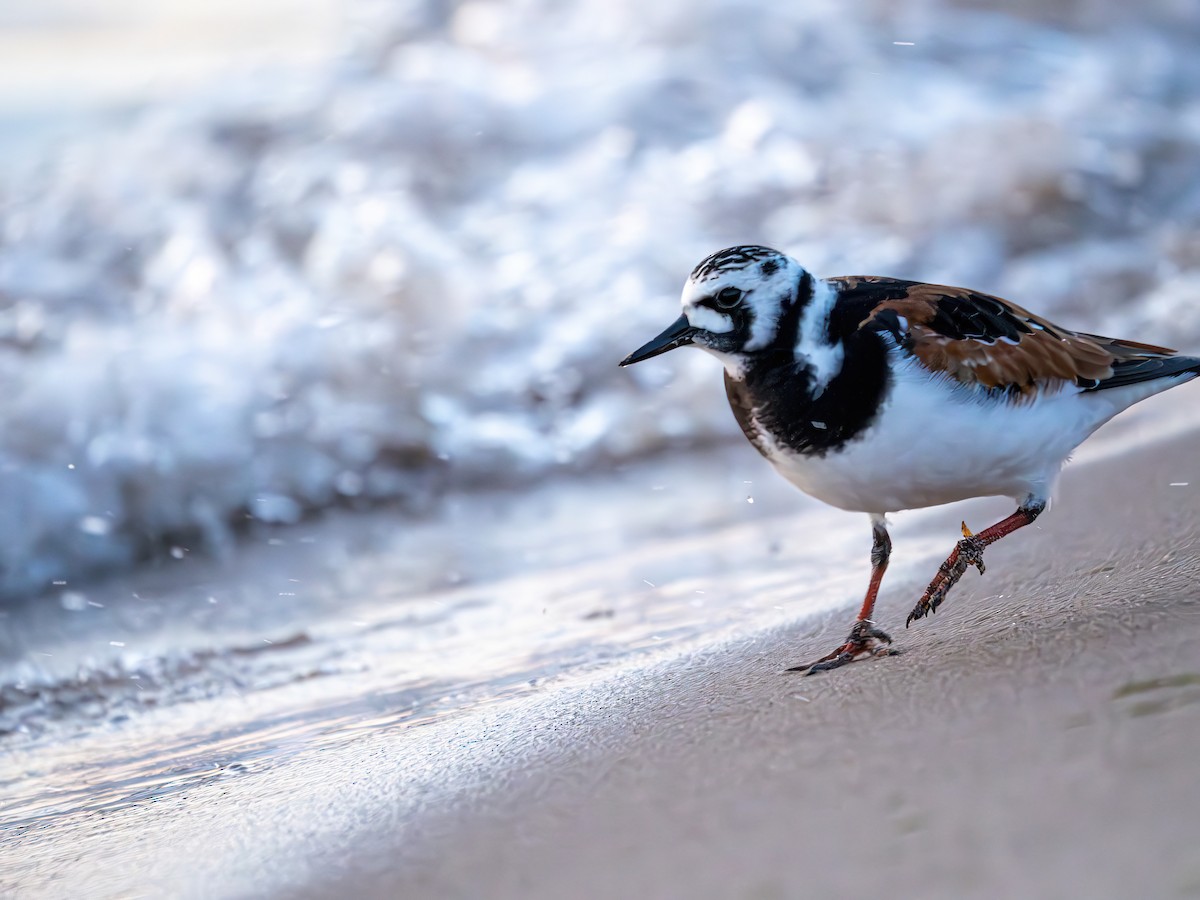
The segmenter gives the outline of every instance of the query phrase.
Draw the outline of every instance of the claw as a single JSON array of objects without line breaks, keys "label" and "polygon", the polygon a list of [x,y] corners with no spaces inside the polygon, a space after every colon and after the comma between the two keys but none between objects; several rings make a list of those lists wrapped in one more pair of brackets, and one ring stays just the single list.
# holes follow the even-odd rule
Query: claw
[{"label": "claw", "polygon": [[936,611],[936,607],[941,601],[939,594],[944,594],[940,585],[936,587],[932,583],[924,594],[907,616],[905,624],[906,629],[910,626],[912,621],[920,619]]},{"label": "claw", "polygon": [[806,675],[838,668],[861,658],[872,658],[882,656],[899,655],[899,651],[888,647],[892,642],[891,636],[877,627],[869,620],[860,620],[854,625],[846,642],[841,646],[813,663],[789,668],[786,672],[802,672]]},{"label": "claw", "polygon": [[980,541],[963,522],[962,527],[964,538],[959,542],[951,556],[940,565],[937,573],[916,605],[906,619],[906,628],[915,620],[936,612],[950,590],[960,579],[969,567],[974,566],[983,575],[986,569],[982,555],[984,547]]},{"label": "claw", "polygon": [[960,526],[963,538],[959,541],[950,555],[939,567],[937,572],[906,619],[906,629],[914,621],[934,612],[969,567],[974,566],[982,576],[986,570],[983,560],[983,552],[986,547],[1008,534],[1033,522],[1045,507],[1045,501],[1031,496],[1011,515],[976,535],[963,521]]},{"label": "claw", "polygon": [[891,636],[875,626],[871,620],[864,619],[855,623],[850,633],[849,642],[866,644],[871,639],[879,640],[887,644],[892,644]]},{"label": "claw", "polygon": [[824,659],[806,666],[802,665],[785,670],[791,672],[803,672],[806,676],[817,672],[835,669],[854,661],[856,657],[853,653],[847,651],[838,653],[830,659]]}]

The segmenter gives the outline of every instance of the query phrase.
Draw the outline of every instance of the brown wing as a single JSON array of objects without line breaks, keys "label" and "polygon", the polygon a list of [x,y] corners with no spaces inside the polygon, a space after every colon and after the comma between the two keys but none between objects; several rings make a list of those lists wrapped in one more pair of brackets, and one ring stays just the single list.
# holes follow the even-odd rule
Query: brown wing
[{"label": "brown wing", "polygon": [[931,371],[944,373],[963,383],[1007,391],[1019,395],[1033,395],[1040,389],[1067,382],[1094,389],[1113,377],[1116,366],[1130,370],[1144,363],[1170,356],[1175,352],[1166,348],[1068,331],[1000,298],[961,288],[869,276],[851,276],[828,280],[839,288],[839,299],[858,320],[855,328],[892,332],[898,343]]}]

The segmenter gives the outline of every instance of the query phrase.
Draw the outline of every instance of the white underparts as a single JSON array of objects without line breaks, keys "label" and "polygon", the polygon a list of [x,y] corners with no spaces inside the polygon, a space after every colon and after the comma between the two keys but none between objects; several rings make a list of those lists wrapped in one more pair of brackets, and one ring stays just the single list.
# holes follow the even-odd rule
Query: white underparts
[{"label": "white underparts", "polygon": [[829,316],[837,298],[837,293],[825,280],[815,279],[812,297],[804,312],[800,322],[794,352],[797,361],[808,366],[811,372],[812,381],[811,390],[814,397],[820,396],[833,378],[841,371],[844,358],[844,348],[841,342],[830,343],[828,339]]},{"label": "white underparts", "polygon": [[931,506],[979,496],[1009,496],[1019,503],[1050,498],[1061,465],[1075,447],[1111,417],[1133,403],[1179,382],[1171,378],[1096,392],[1083,392],[1071,385],[1041,392],[1029,402],[1013,403],[929,372],[917,361],[894,348],[890,352],[891,388],[873,423],[862,434],[825,455],[797,453],[784,446],[759,426],[765,455],[785,478],[807,493],[841,509],[878,513]]}]

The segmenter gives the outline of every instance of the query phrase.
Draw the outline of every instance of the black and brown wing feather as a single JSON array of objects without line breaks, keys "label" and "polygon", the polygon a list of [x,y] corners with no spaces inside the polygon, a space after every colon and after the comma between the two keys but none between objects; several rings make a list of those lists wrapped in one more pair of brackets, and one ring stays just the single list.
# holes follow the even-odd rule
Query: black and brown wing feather
[{"label": "black and brown wing feather", "polygon": [[1200,370],[1200,359],[1180,356],[1164,347],[1069,331],[1001,298],[961,288],[871,276],[850,276],[828,279],[839,291],[836,321],[831,320],[831,328],[848,332],[867,330],[890,333],[899,345],[930,371],[942,373],[962,383],[1008,393],[1017,398],[1034,396],[1041,390],[1071,383],[1085,390],[1100,390]]}]

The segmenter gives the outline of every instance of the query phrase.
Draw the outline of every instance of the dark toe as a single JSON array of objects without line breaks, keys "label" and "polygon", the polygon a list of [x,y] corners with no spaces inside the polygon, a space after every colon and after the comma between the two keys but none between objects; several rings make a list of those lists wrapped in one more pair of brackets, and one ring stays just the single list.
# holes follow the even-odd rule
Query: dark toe
[{"label": "dark toe", "polygon": [[855,660],[855,655],[849,652],[844,652],[831,659],[815,663],[806,667],[799,667],[798,671],[803,669],[806,676],[820,672],[832,670],[848,664]]}]

